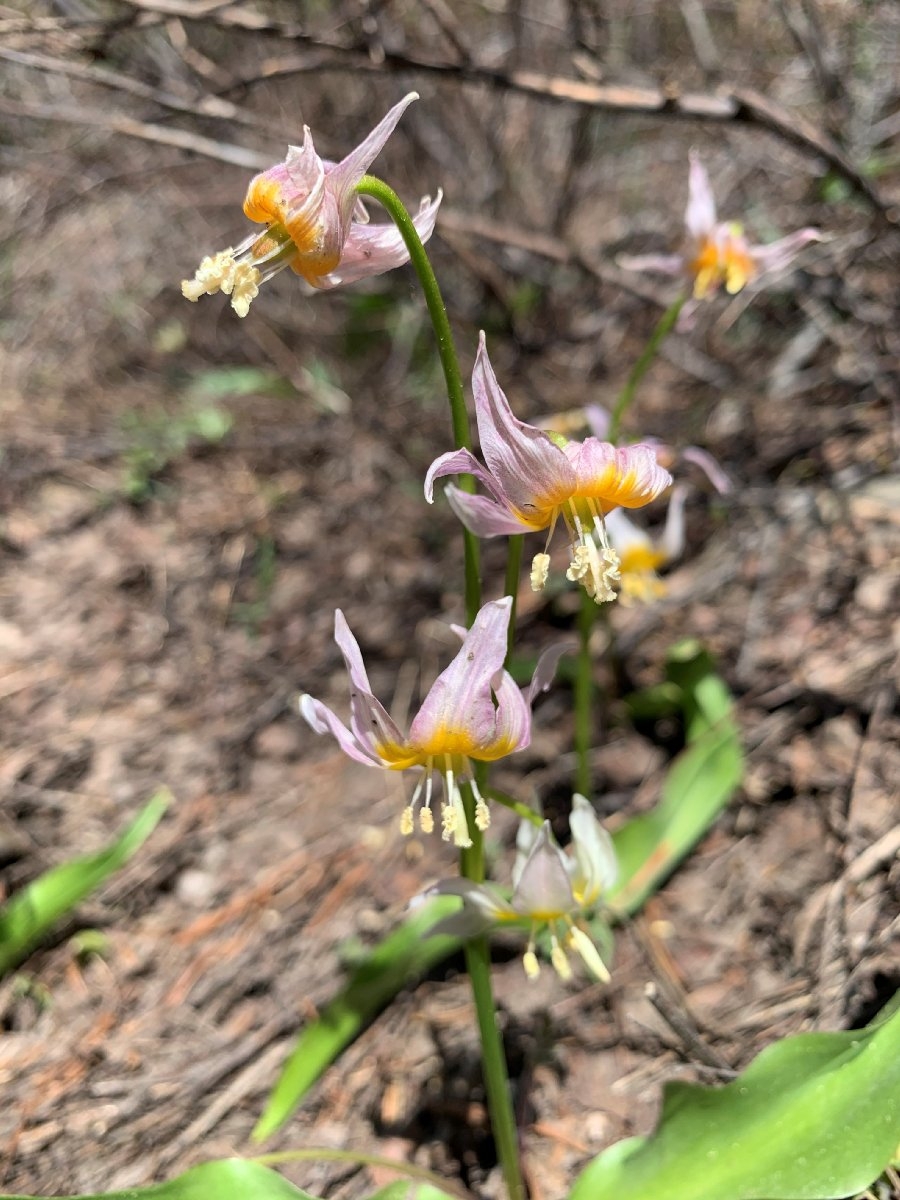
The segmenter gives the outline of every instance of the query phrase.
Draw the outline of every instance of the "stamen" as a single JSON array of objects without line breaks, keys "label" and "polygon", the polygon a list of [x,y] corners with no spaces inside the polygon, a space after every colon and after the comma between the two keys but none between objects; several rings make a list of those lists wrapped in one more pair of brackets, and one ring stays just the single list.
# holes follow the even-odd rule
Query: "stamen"
[{"label": "stamen", "polygon": [[569,980],[572,975],[571,967],[565,952],[554,935],[552,939],[551,958],[551,962],[558,975],[565,981]]},{"label": "stamen", "polygon": [[433,813],[430,807],[424,807],[420,810],[419,817],[419,826],[422,833],[429,834],[433,832],[434,826],[434,818]]},{"label": "stamen", "polygon": [[414,809],[411,803],[402,811],[400,822],[400,831],[403,836],[410,836],[414,830]]},{"label": "stamen", "polygon": [[476,800],[475,817],[475,826],[482,832],[486,831],[490,825],[490,812],[487,804],[482,796],[474,779],[469,783]]},{"label": "stamen", "polygon": [[224,294],[231,294],[231,306],[240,319],[246,317],[249,311],[250,304],[259,292],[259,284],[261,280],[261,273],[257,268],[246,263],[239,263],[235,268],[231,280],[220,286]]},{"label": "stamen", "polygon": [[546,553],[539,553],[533,557],[531,569],[530,578],[531,587],[534,592],[538,592],[542,591],[546,584],[549,575],[550,561],[550,556]]},{"label": "stamen", "polygon": [[536,980],[540,974],[540,965],[537,957],[532,947],[530,945],[523,957],[523,964],[526,975],[529,980]]},{"label": "stamen", "polygon": [[569,945],[579,954],[590,972],[597,978],[603,982],[609,982],[611,977],[609,972],[592,940],[583,930],[574,925],[570,928],[567,940]]},{"label": "stamen", "polygon": [[230,247],[212,256],[205,257],[201,262],[192,280],[184,280],[181,285],[183,296],[192,302],[197,302],[201,296],[207,294],[211,295],[221,290],[229,294],[234,284],[236,266],[233,249]]}]

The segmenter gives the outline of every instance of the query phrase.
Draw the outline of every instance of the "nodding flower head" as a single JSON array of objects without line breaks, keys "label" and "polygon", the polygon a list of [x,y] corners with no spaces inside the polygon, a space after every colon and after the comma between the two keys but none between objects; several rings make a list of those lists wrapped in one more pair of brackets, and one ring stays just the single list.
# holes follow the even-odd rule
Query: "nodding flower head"
[{"label": "nodding flower head", "polygon": [[[337,164],[322,159],[316,152],[309,127],[304,127],[302,146],[290,146],[286,159],[252,178],[244,203],[244,215],[266,229],[251,234],[238,245],[204,258],[193,279],[182,282],[182,294],[191,301],[220,290],[231,297],[232,308],[243,318],[263,282],[288,266],[314,288],[327,289],[385,272],[408,261],[408,252],[395,224],[369,224],[369,216],[355,189],[388,139],[406,108],[418,95],[410,92],[349,155]],[[423,242],[432,234],[441,197],[440,191],[434,201],[426,196],[413,220]]]},{"label": "nodding flower head", "polygon": [[472,379],[483,464],[465,449],[445,453],[432,463],[425,481],[426,499],[433,501],[434,480],[447,475],[470,472],[484,487],[487,495],[472,495],[450,484],[445,491],[454,512],[476,536],[485,537],[548,530],[547,545],[533,560],[531,578],[534,590],[543,588],[549,569],[548,545],[558,521],[568,529],[572,556],[566,577],[581,584],[597,603],[615,599],[613,587],[618,578],[618,560],[606,534],[605,516],[616,507],[638,508],[652,501],[672,483],[670,474],[658,464],[653,447],[644,443],[618,448],[595,437],[573,442],[516,419],[491,367],[482,332]]},{"label": "nodding flower head", "polygon": [[372,693],[359,647],[340,610],[335,613],[335,639],[345,660],[351,683],[351,710],[349,728],[326,705],[306,694],[300,698],[300,712],[317,733],[332,733],[347,756],[364,764],[391,770],[419,769],[422,777],[401,819],[401,832],[412,834],[417,810],[420,829],[427,834],[433,829],[432,798],[434,775],[442,776],[444,789],[441,810],[443,838],[463,848],[472,844],[460,785],[467,782],[476,800],[474,820],[479,829],[487,829],[490,818],[487,804],[478,791],[473,776],[471,761],[492,761],[529,746],[532,699],[549,685],[562,648],[556,647],[541,656],[529,688],[523,692],[503,668],[512,601],[507,597],[483,605],[469,631],[453,628],[463,639],[461,650],[434,683],[405,735]]},{"label": "nodding flower head", "polygon": [[806,244],[822,239],[820,232],[812,228],[804,228],[768,245],[754,245],[745,237],[741,223],[719,221],[714,197],[707,173],[697,153],[691,150],[689,172],[689,193],[685,216],[685,247],[680,255],[623,256],[618,260],[625,268],[679,276],[690,281],[694,301],[701,301],[723,287],[730,294],[735,294],[764,274],[785,268]]},{"label": "nodding flower head", "polygon": [[536,949],[541,933],[548,934],[550,962],[564,980],[572,975],[567,951],[575,950],[595,978],[608,982],[609,972],[583,920],[594,912],[617,878],[618,866],[612,840],[598,821],[591,805],[583,796],[574,795],[570,824],[572,835],[571,854],[561,851],[546,821],[539,830],[526,821],[520,826],[510,899],[492,884],[478,884],[466,879],[444,880],[416,898],[416,902],[432,895],[451,894],[463,898],[463,911],[438,923],[431,932],[473,937],[492,928],[517,927],[528,929],[528,942],[523,964],[528,978],[536,978],[540,970]]}]

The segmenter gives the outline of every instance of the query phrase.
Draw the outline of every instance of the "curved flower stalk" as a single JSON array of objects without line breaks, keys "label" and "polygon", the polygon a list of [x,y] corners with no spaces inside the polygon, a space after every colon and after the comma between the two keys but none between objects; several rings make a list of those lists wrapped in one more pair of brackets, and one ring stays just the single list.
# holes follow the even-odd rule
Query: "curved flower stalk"
[{"label": "curved flower stalk", "polygon": [[539,428],[519,421],[514,415],[491,367],[482,331],[472,379],[477,421],[484,466],[465,448],[443,454],[431,464],[425,480],[425,498],[432,503],[435,479],[452,474],[471,473],[484,487],[488,495],[471,495],[450,484],[446,489],[447,500],[464,525],[477,536],[484,537],[548,530],[546,547],[533,559],[531,579],[534,590],[542,590],[549,572],[548,544],[558,521],[562,520],[569,531],[572,557],[566,578],[580,583],[597,603],[614,599],[613,585],[618,577],[618,559],[606,535],[605,516],[616,507],[638,508],[652,501],[672,483],[671,476],[657,462],[653,448],[645,443],[619,448],[590,436],[580,443],[551,436]]},{"label": "curved flower stalk", "polygon": [[714,197],[707,174],[696,151],[690,151],[689,195],[685,216],[686,237],[684,253],[676,255],[623,256],[618,260],[625,268],[660,273],[685,278],[691,283],[694,301],[702,301],[723,286],[729,294],[735,294],[763,274],[780,270],[787,266],[801,249],[810,242],[821,240],[821,232],[813,228],[804,228],[768,245],[755,245],[746,240],[741,223],[718,221]]},{"label": "curved flower stalk", "polygon": [[553,647],[540,657],[530,685],[523,692],[503,668],[512,602],[510,597],[484,604],[469,631],[453,627],[463,640],[461,650],[432,686],[406,734],[401,731],[371,691],[359,647],[340,609],[335,612],[335,639],[343,655],[351,681],[351,712],[349,728],[325,705],[307,694],[300,697],[300,712],[316,733],[331,733],[347,756],[364,764],[390,770],[419,769],[423,774],[401,819],[401,833],[412,834],[417,810],[419,827],[425,834],[433,831],[432,796],[435,773],[443,778],[442,837],[464,848],[472,844],[461,795],[461,784],[468,783],[476,797],[475,822],[480,831],[489,827],[490,813],[473,777],[472,761],[493,761],[529,746],[531,733],[531,703],[538,693],[548,688],[563,647]]},{"label": "curved flower stalk", "polygon": [[556,843],[547,820],[539,830],[526,821],[521,824],[517,841],[517,858],[512,877],[513,889],[509,901],[496,887],[463,879],[444,880],[426,891],[417,901],[439,894],[459,895],[464,901],[463,911],[438,923],[431,932],[470,937],[498,927],[524,927],[530,931],[523,963],[528,978],[535,979],[541,971],[535,948],[541,931],[549,932],[550,962],[563,980],[572,977],[567,951],[576,951],[593,977],[608,982],[610,974],[585,926],[584,918],[595,910],[603,896],[617,880],[618,867],[612,840],[598,821],[591,805],[583,796],[575,794],[570,822],[572,835],[571,854],[564,853]]},{"label": "curved flower stalk", "polygon": [[[316,153],[309,128],[305,126],[302,146],[289,146],[287,158],[251,179],[244,203],[244,214],[252,221],[266,226],[265,232],[254,232],[238,245],[204,258],[193,279],[182,282],[182,294],[191,301],[219,291],[231,296],[232,309],[244,318],[262,283],[288,266],[316,289],[327,289],[383,273],[406,262],[409,255],[395,224],[370,224],[367,212],[355,189],[388,139],[406,108],[418,96],[413,91],[395,105],[363,142],[338,164],[324,160]],[[425,197],[412,221],[423,242],[431,236],[442,195],[440,190],[434,200]]]}]

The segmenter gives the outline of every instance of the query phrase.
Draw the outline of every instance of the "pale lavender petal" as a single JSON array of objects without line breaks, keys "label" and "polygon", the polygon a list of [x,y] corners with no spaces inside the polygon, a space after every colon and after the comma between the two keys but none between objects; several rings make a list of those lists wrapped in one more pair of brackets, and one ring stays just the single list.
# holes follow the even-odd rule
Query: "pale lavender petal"
[{"label": "pale lavender petal", "polygon": [[598,404],[589,404],[583,409],[586,422],[591,434],[599,439],[603,440],[607,438],[612,418],[608,410]]},{"label": "pale lavender petal", "polygon": [[508,672],[503,671],[494,683],[495,712],[496,734],[509,748],[508,752],[524,749],[530,744],[531,732],[531,714],[529,700],[524,694]]},{"label": "pale lavender petal", "polygon": [[539,656],[534,673],[525,694],[527,702],[531,704],[538,695],[548,690],[555,676],[559,660],[562,655],[575,649],[574,643],[564,641],[558,642],[544,650]]},{"label": "pale lavender petal", "polygon": [[350,726],[354,735],[360,743],[374,750],[374,742],[387,742],[402,745],[405,740],[402,734],[385,709],[372,693],[359,647],[340,609],[335,611],[335,640],[343,656],[351,682],[351,715]]},{"label": "pale lavender petal", "polygon": [[706,171],[697,152],[692,150],[690,154],[689,185],[689,196],[685,216],[685,226],[690,237],[698,241],[703,241],[712,232],[717,220],[715,201]]},{"label": "pale lavender petal", "polygon": [[300,713],[314,731],[319,734],[331,733],[345,754],[352,759],[365,765],[382,767],[385,765],[365,743],[361,744],[357,738],[329,708],[308,694],[300,696]]},{"label": "pale lavender petal", "polygon": [[668,254],[647,254],[645,255],[619,255],[616,259],[616,264],[627,270],[655,273],[671,276],[682,276],[686,269],[685,259],[682,255]]},{"label": "pale lavender petal", "polygon": [[[354,219],[344,245],[338,268],[319,283],[319,287],[326,290],[342,285],[354,283],[364,278],[378,275],[405,264],[409,259],[409,254],[400,232],[393,223],[361,224]],[[424,198],[413,222],[422,241],[427,241],[433,232],[438,208],[442,198],[440,190],[435,199]]]},{"label": "pale lavender petal", "polygon": [[395,105],[359,145],[339,163],[328,171],[328,188],[336,196],[345,224],[349,223],[356,200],[355,188],[387,141],[407,107],[418,98],[418,93],[411,92]]},{"label": "pale lavender petal", "polygon": [[669,502],[665,526],[659,547],[665,556],[665,562],[673,562],[680,557],[684,550],[685,542],[685,526],[684,509],[687,492],[685,485],[678,485],[673,489]]},{"label": "pale lavender petal", "polygon": [[547,820],[542,827],[525,864],[512,897],[511,905],[520,915],[540,920],[546,920],[572,912],[575,903],[565,856],[553,839],[550,824]]},{"label": "pale lavender petal", "polygon": [[532,822],[523,819],[519,824],[516,839],[516,857],[511,876],[513,889],[517,887],[523,870],[535,842],[539,835],[539,831]]},{"label": "pale lavender petal", "polygon": [[440,882],[430,887],[411,903],[417,903],[439,895],[451,895],[461,897],[465,904],[476,909],[492,922],[517,915],[512,907],[498,891],[489,884],[478,884],[464,878],[454,877]]},{"label": "pale lavender petal", "polygon": [[658,464],[653,446],[639,443],[619,448],[590,436],[582,444],[570,443],[564,448],[577,473],[577,483],[579,495],[596,499],[604,506],[640,507],[653,500],[672,483],[672,475]]},{"label": "pale lavender petal", "polygon": [[768,245],[751,247],[750,252],[752,258],[761,272],[776,272],[786,268],[803,247],[812,242],[823,240],[821,232],[813,228],[805,228]]},{"label": "pale lavender petal", "polygon": [[468,449],[461,449],[446,452],[433,461],[426,475],[424,486],[425,496],[428,503],[433,503],[433,492],[435,480],[449,475],[470,474],[483,484],[498,501],[502,501],[502,497],[498,492],[496,482]]},{"label": "pale lavender petal", "polygon": [[681,451],[681,457],[686,461],[694,463],[705,473],[715,489],[722,495],[730,494],[733,489],[733,485],[714,457],[708,452],[698,447],[688,446]]},{"label": "pale lavender petal", "polygon": [[448,741],[458,746],[458,753],[478,758],[491,759],[509,752],[503,732],[498,726],[493,687],[499,681],[507,649],[507,634],[511,609],[511,598],[506,597],[483,605],[458,654],[433,685],[411,725],[408,742],[422,752],[446,753]]},{"label": "pale lavender petal", "polygon": [[575,487],[575,476],[563,453],[543,431],[518,420],[513,414],[493,371],[486,349],[485,335],[482,331],[472,379],[482,455],[502,494],[510,505],[534,528],[544,528],[548,522],[550,510],[570,497]]},{"label": "pale lavender petal", "polygon": [[531,527],[518,519],[515,515],[492,499],[464,492],[453,485],[448,485],[444,491],[450,507],[461,521],[476,537],[485,538],[502,535],[516,535],[529,531]]},{"label": "pale lavender petal", "polygon": [[590,907],[614,884],[618,876],[618,863],[612,838],[599,822],[592,807],[585,797],[577,794],[573,798],[573,808],[570,817],[570,826],[575,857],[574,888],[584,907]]}]

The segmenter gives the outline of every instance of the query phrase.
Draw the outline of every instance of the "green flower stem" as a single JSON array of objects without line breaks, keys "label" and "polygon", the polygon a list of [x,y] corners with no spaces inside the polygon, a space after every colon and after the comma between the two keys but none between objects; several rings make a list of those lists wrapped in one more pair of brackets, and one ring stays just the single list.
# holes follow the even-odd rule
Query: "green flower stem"
[{"label": "green flower stem", "polygon": [[514,535],[508,538],[508,553],[505,580],[505,594],[511,597],[512,603],[508,630],[507,649],[507,664],[514,648],[518,586],[524,545],[524,535]]},{"label": "green flower stem", "polygon": [[[593,736],[595,691],[590,645],[590,637],[598,607],[586,593],[582,591],[578,625],[580,643],[574,689],[575,730],[574,737],[576,759],[575,788],[579,792],[589,797],[592,782],[589,760],[589,753]],[[631,371],[614,405],[607,436],[610,442],[617,443],[622,422],[634,398],[637,389],[663,342],[674,327],[688,296],[684,292],[664,312],[653,331],[647,344]]]},{"label": "green flower stem", "polygon": [[514,812],[522,819],[539,828],[543,825],[543,819],[541,815],[526,804],[517,800],[505,793],[492,787],[482,791],[485,797],[498,803]]},{"label": "green flower stem", "polygon": [[633,401],[637,388],[656,355],[662,343],[674,327],[688,296],[685,292],[679,296],[664,312],[653,331],[645,348],[632,369],[614,405],[608,432],[608,440],[613,443],[617,441],[622,421]]},{"label": "green flower stem", "polygon": [[[482,1049],[482,1064],[493,1133],[510,1200],[524,1200],[525,1194],[519,1162],[517,1133],[502,1042],[497,1024],[490,975],[490,958],[487,940],[480,937],[469,942],[466,948],[467,967],[472,989]],[[446,309],[430,262],[409,213],[393,190],[380,179],[366,175],[356,190],[376,200],[387,210],[402,236],[419,279],[436,336],[450,404],[454,438],[459,447],[471,449],[471,435],[460,370]],[[475,802],[471,789],[464,786],[462,797],[474,845],[461,851],[461,875],[476,882],[483,882],[485,875],[483,836],[474,824]],[[478,542],[469,531],[464,530],[466,612],[470,627],[481,606],[481,592]],[[475,492],[475,480],[464,474],[459,481],[460,487],[469,492]],[[480,787],[486,780],[486,770],[482,763],[477,776]]]},{"label": "green flower stem", "polygon": [[[454,438],[459,448],[472,448],[471,434],[458,358],[444,302],[428,256],[409,213],[397,195],[387,184],[373,176],[365,175],[357,187],[357,193],[374,198],[385,208],[401,234],[420,282],[437,341],[439,355],[444,374],[450,407]],[[481,606],[481,594],[479,548],[477,540],[472,533],[464,529],[465,597],[467,624],[471,626]],[[470,475],[459,476],[459,487],[468,492],[475,492],[475,482]]]},{"label": "green flower stem", "polygon": [[[490,972],[491,967],[489,945],[486,937],[477,937],[467,942],[465,949],[466,964],[474,1001],[482,1054],[482,1068],[494,1141],[510,1200],[524,1200],[525,1194],[519,1159],[518,1136],[501,1033],[497,1024]],[[463,785],[463,801],[473,841],[472,847],[460,851],[461,875],[479,884],[485,880],[485,865],[483,836],[474,823],[475,799],[470,786]],[[483,795],[486,791],[486,764],[476,763],[476,778]]]},{"label": "green flower stem", "polygon": [[595,691],[590,639],[598,605],[582,588],[578,618],[579,649],[574,684],[574,745],[576,757],[575,782],[575,791],[590,798],[592,782],[589,756],[593,737],[594,701]]}]

